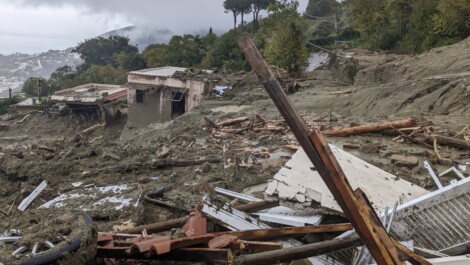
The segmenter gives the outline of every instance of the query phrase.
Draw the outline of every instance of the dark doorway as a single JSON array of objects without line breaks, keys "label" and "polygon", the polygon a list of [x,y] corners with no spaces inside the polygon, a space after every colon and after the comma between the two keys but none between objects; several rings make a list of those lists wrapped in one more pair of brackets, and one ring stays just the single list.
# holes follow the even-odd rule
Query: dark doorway
[{"label": "dark doorway", "polygon": [[180,92],[172,92],[172,118],[175,117],[179,116],[185,113],[185,97],[184,93]]},{"label": "dark doorway", "polygon": [[145,91],[143,90],[136,90],[136,102],[139,103],[144,103],[145,97]]}]

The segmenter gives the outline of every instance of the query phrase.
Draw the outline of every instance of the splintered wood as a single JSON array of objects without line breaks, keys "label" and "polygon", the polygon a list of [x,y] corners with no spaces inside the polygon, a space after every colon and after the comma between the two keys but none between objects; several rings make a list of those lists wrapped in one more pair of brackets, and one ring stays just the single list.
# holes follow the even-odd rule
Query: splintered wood
[{"label": "splintered wood", "polygon": [[[312,162],[347,217],[348,218],[375,260],[379,265],[406,264],[402,260],[398,253],[398,249],[379,220],[373,209],[368,204],[364,202],[364,197],[360,191],[354,192],[342,170],[320,131],[315,129],[309,135],[309,129],[296,110],[277,81],[253,42],[250,38],[246,37],[239,40],[239,45],[248,61],[257,75],[271,98],[283,116],[286,122]],[[430,264],[425,262],[418,262],[412,264]],[[409,254],[406,258],[415,261]]]},{"label": "splintered wood", "polygon": [[258,132],[283,133],[289,130],[288,129],[284,121],[277,121],[269,120],[257,114],[254,118],[244,117],[240,117],[228,119],[217,122],[215,122],[206,117],[204,118],[208,126],[213,129],[213,134],[218,132],[222,133],[241,134],[247,131]]},{"label": "splintered wood", "polygon": [[322,131],[323,134],[329,136],[343,137],[371,133],[381,133],[399,135],[393,139],[395,141],[400,139],[426,147],[435,150],[436,155],[439,157],[438,150],[438,145],[443,145],[453,147],[459,149],[470,149],[469,133],[468,131],[469,125],[465,126],[459,133],[452,135],[447,132],[437,131],[437,127],[433,126],[428,123],[419,123],[411,117],[410,119],[372,124],[361,125],[347,128],[326,130]]}]

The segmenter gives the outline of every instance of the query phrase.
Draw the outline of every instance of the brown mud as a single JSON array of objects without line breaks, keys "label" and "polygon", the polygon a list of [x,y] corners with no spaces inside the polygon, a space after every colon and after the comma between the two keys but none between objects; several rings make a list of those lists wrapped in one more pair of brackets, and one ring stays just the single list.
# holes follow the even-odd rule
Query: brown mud
[{"label": "brown mud", "polygon": [[[117,210],[110,203],[98,206],[88,212],[92,216],[99,231],[111,231],[114,226],[147,224],[185,215],[184,211],[163,208],[142,200],[144,194],[165,186],[164,201],[188,210],[200,202],[201,194],[211,187],[221,187],[239,192],[253,186],[265,184],[290,157],[297,142],[289,131],[276,133],[247,131],[239,133],[216,133],[206,122],[205,117],[215,122],[231,118],[246,116],[253,122],[258,114],[269,120],[283,120],[254,74],[244,73],[217,73],[222,83],[234,85],[223,98],[210,98],[194,111],[164,124],[152,124],[144,128],[128,128],[124,122],[99,127],[87,135],[82,130],[100,122],[98,116],[72,114],[64,116],[54,113],[34,113],[21,123],[3,121],[10,126],[0,131],[0,211],[0,232],[10,229],[21,229],[29,234],[20,244],[25,244],[42,239],[59,232],[72,236],[80,230],[76,225],[77,203],[57,209],[36,209],[43,204],[60,195],[92,185],[96,187],[128,184],[139,198],[139,202]],[[358,73],[352,83],[338,77],[338,71],[327,67],[305,74],[294,82],[279,71],[278,77],[284,80],[284,88],[300,87],[299,92],[288,95],[309,126],[323,129],[344,127],[356,124],[394,120],[412,116],[421,121],[431,121],[437,130],[453,136],[470,123],[470,38],[456,45],[439,48],[418,56],[397,55],[372,52],[358,49],[343,51],[354,55],[357,61]],[[381,168],[413,183],[431,190],[436,188],[422,164],[434,154],[432,149],[401,141],[392,141],[394,137],[378,133],[344,138],[330,137],[329,141],[341,147],[346,144],[358,147],[347,151]],[[468,151],[441,146],[440,154],[452,163],[432,165],[439,173],[453,165],[467,166],[463,174],[470,175],[470,157]],[[191,161],[218,157],[222,162],[180,167],[154,167],[155,161]],[[44,179],[50,184],[24,212],[17,211],[17,206]],[[390,157],[394,154],[404,154],[417,157],[420,163],[412,168],[392,165]],[[18,244],[0,246],[0,256],[10,254]],[[89,203],[102,199],[103,195],[97,195],[87,199]],[[456,176],[446,176],[442,182],[447,183]],[[259,187],[254,195],[262,197]],[[93,244],[91,239],[87,245],[89,250]],[[332,67],[342,66],[340,61]],[[219,200],[229,200],[218,195]],[[84,260],[76,257],[69,260]]]}]

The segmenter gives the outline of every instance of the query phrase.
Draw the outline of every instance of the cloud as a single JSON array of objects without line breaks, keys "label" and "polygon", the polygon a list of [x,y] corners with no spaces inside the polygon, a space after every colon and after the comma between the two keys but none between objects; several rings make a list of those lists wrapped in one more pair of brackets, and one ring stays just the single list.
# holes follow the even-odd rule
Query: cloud
[{"label": "cloud", "polygon": [[72,6],[88,13],[115,15],[117,14],[126,18],[131,24],[136,25],[154,26],[155,28],[168,29],[175,32],[180,33],[190,32],[196,30],[214,28],[220,31],[226,30],[231,24],[230,16],[225,13],[222,5],[223,0],[141,0],[112,0],[82,0],[78,1],[74,0],[19,0],[23,6],[38,7],[44,6],[57,7]]},{"label": "cloud", "polygon": [[[123,0],[39,0],[18,0],[24,5],[37,7],[46,5],[54,7],[73,6],[81,9],[86,12],[102,14],[118,14],[124,17],[134,25],[143,25],[147,26],[151,25],[156,28],[167,29],[177,33],[189,33],[206,29],[212,28],[218,32],[225,31],[231,27],[231,15],[224,13],[223,4],[224,0]],[[308,0],[300,0],[300,10],[305,10]]]},{"label": "cloud", "polygon": [[[0,53],[8,53],[16,51],[29,52],[39,52],[49,47],[54,49],[67,48],[75,45],[86,38],[92,38],[108,31],[134,25],[138,30],[132,35],[136,34],[140,36],[128,36],[134,39],[144,37],[147,41],[164,42],[168,41],[172,34],[203,34],[211,28],[218,34],[225,32],[232,27],[232,15],[224,12],[223,5],[224,0],[0,0]],[[305,10],[308,0],[300,0],[300,11]],[[144,44],[139,47],[144,48]]]}]

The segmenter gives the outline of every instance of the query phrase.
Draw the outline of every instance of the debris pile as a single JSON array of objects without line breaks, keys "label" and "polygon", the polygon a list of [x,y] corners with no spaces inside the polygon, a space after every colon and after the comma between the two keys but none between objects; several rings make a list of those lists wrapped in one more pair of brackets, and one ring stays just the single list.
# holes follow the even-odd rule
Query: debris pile
[{"label": "debris pile", "polygon": [[[402,64],[421,66],[426,57],[439,57],[448,52],[444,49],[398,63],[404,56],[379,55],[382,66],[372,80],[365,80],[374,67],[366,67],[358,54],[359,71],[355,86],[334,79],[329,69],[317,70],[301,79],[292,79],[279,70],[269,71],[248,40],[241,44],[254,71],[249,73],[206,72],[192,69],[174,74],[182,79],[210,79],[228,87],[220,97],[208,97],[195,109],[164,123],[154,123],[142,128],[125,125],[125,119],[106,123],[95,113],[64,113],[53,109],[15,110],[1,117],[0,141],[0,264],[41,264],[58,260],[65,264],[147,264],[145,260],[210,264],[275,264],[291,261],[295,264],[403,264],[403,259],[417,265],[439,262],[468,262],[470,243],[468,207],[470,203],[470,129],[465,111],[468,107],[465,94],[468,89],[467,73],[458,68],[438,76],[440,69],[420,72],[414,68],[419,80],[399,80]],[[384,73],[393,65],[395,70],[389,78]],[[301,86],[302,90],[288,96],[284,93],[295,91]],[[436,93],[442,95],[442,99],[434,100]]]}]

